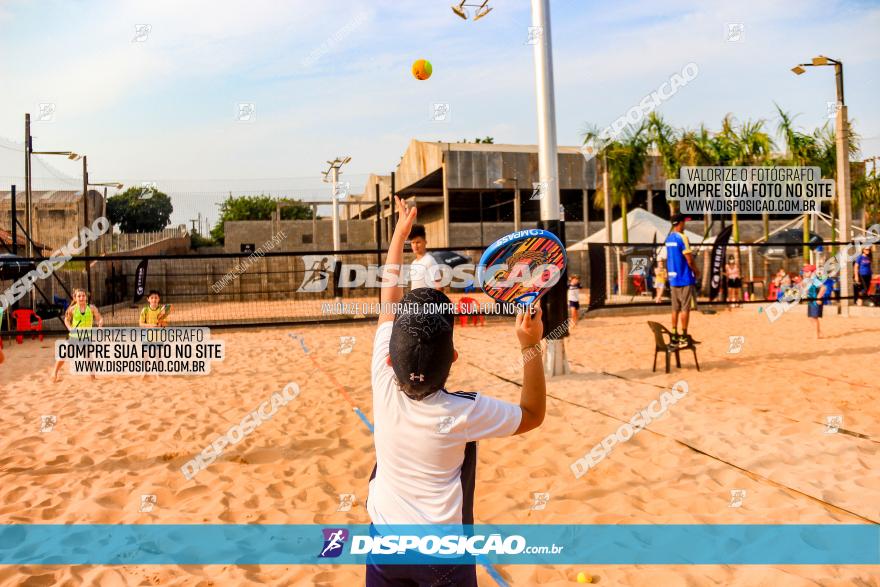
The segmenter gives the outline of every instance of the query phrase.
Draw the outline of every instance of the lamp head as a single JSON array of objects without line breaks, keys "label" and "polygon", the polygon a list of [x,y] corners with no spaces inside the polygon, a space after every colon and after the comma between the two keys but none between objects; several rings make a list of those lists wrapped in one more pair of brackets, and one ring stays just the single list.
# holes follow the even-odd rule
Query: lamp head
[{"label": "lamp head", "polygon": [[802,75],[806,70],[801,66],[799,65],[792,68],[791,69],[792,72],[797,75]]},{"label": "lamp head", "polygon": [[830,59],[824,56],[820,55],[821,56],[814,57],[812,60],[812,65],[817,66],[823,66],[828,64]]},{"label": "lamp head", "polygon": [[486,7],[484,2],[484,7],[483,9],[479,11],[479,13],[475,15],[473,20],[476,21],[482,18],[494,9],[491,7]]}]

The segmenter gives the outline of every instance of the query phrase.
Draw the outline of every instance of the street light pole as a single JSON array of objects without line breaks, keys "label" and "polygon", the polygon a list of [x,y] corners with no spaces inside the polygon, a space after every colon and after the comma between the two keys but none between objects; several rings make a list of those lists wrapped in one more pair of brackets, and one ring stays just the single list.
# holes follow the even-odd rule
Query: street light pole
[{"label": "street light pole", "polygon": [[[31,173],[31,156],[32,144],[30,130],[30,114],[26,112],[25,117],[25,196],[26,212],[25,216],[26,238],[26,254],[28,258],[33,259],[32,234],[32,212],[31,214],[32,202]],[[35,310],[35,295],[33,289],[30,290],[30,306],[31,310]]]},{"label": "street light pole", "polygon": [[[791,69],[797,76],[805,73],[805,67],[812,67],[833,65],[835,70],[835,80],[837,101],[836,126],[836,160],[837,190],[840,234],[843,235],[842,241],[847,242],[851,241],[852,217],[850,170],[849,160],[848,117],[844,98],[843,65],[840,61],[820,55],[812,59],[811,63],[802,63]],[[849,316],[849,302],[848,298],[851,294],[851,274],[852,266],[847,258],[840,265],[840,279],[841,315]]]},{"label": "street light pole", "polygon": [[337,195],[338,173],[339,169],[336,165],[330,168],[330,180],[332,187],[332,194],[331,198],[332,204],[332,230],[333,250],[338,252],[341,248],[341,240],[339,214],[337,199]]},{"label": "street light pole", "polygon": [[[836,62],[835,67],[838,106],[836,125],[837,155],[838,203],[840,227],[845,242],[851,241],[852,209],[848,138],[848,121],[847,108],[844,101],[843,86],[843,74],[842,63]],[[849,315],[849,302],[848,298],[851,294],[851,281],[850,272],[853,266],[846,258],[841,264],[840,280],[841,286],[841,311],[844,316]]]},{"label": "street light pole", "polygon": [[[90,226],[89,218],[88,191],[88,187],[89,183],[88,179],[87,156],[83,155],[82,160],[83,190],[83,226]],[[85,263],[86,273],[86,289],[89,296],[93,296],[91,285],[91,278],[90,263],[87,259]],[[86,242],[85,250],[86,257],[90,255],[90,243]]]},{"label": "street light pole", "polygon": [[[338,199],[338,186],[339,172],[342,166],[350,162],[351,158],[349,155],[344,157],[337,157],[332,161],[326,161],[329,165],[328,170],[324,172],[325,182],[328,180],[332,187],[331,201],[333,249],[335,254],[341,251],[341,239],[339,222]],[[338,259],[334,264],[334,297],[337,302],[341,300],[338,289],[339,272],[341,267],[341,263]],[[315,239],[317,242],[317,234]]]}]

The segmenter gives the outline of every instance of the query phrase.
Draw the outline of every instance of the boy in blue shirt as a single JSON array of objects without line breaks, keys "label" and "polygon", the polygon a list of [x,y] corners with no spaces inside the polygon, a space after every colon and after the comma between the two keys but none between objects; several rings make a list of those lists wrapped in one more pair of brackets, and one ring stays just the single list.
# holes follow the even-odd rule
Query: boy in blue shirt
[{"label": "boy in blue shirt", "polygon": [[814,321],[816,329],[816,339],[821,338],[820,333],[820,324],[819,320],[823,314],[824,297],[826,290],[824,283],[821,279],[815,276],[816,268],[814,265],[806,265],[803,269],[803,279],[809,283],[806,296],[808,300],[807,311],[808,319]]},{"label": "boy in blue shirt", "polygon": [[854,266],[854,271],[857,281],[857,286],[854,293],[857,305],[862,305],[862,301],[859,296],[866,298],[868,297],[872,275],[872,253],[870,247],[864,247],[861,254],[856,258]]},{"label": "boy in blue shirt", "polygon": [[[688,334],[689,313],[692,309],[696,309],[696,296],[695,285],[699,277],[699,272],[696,267],[691,247],[684,231],[685,223],[689,218],[680,213],[676,213],[672,218],[672,230],[665,242],[667,254],[666,262],[672,309],[672,345],[685,348],[690,344],[691,340]],[[679,316],[681,317],[682,333],[678,334],[678,327]]]}]

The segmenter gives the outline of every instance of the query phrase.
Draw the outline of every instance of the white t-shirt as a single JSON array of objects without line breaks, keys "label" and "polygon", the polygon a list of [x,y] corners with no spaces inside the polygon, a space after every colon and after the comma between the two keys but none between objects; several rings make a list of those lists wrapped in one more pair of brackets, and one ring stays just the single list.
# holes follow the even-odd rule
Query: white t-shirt
[{"label": "white t-shirt", "polygon": [[438,265],[430,253],[426,253],[421,259],[415,259],[411,265],[409,278],[411,285],[411,289],[426,287],[436,288],[439,284],[438,280],[439,274],[436,270],[429,270]]},{"label": "white t-shirt", "polygon": [[370,481],[367,508],[373,524],[472,524],[476,461],[476,441],[485,438],[511,436],[520,425],[522,412],[520,406],[473,392],[450,392],[441,390],[421,401],[412,400],[399,388],[393,370],[387,363],[392,321],[379,325],[375,336],[372,363],[374,438],[377,463]]}]

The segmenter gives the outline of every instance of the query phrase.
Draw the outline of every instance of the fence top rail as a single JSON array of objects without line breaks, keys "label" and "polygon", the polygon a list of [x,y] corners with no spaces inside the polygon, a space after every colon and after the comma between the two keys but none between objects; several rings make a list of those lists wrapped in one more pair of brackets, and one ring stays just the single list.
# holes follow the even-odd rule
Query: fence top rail
[{"label": "fence top rail", "polygon": [[[819,243],[780,241],[770,241],[755,243],[736,242],[728,241],[725,245],[730,248],[741,247],[750,247],[767,248],[783,246],[796,247],[807,246],[814,249],[816,246],[829,247],[833,246],[837,247],[857,244],[861,246],[871,246],[854,241],[824,241]],[[664,241],[658,242],[631,242],[627,243],[619,242],[602,242],[588,243],[588,245],[619,247],[659,247],[664,246]],[[714,246],[715,242],[690,242],[691,247],[705,247]]]},{"label": "fence top rail", "polygon": [[[229,253],[193,254],[189,253],[179,254],[144,254],[84,255],[72,256],[71,261],[121,261],[167,259],[195,259],[247,258],[256,255],[256,253],[237,252],[239,253]],[[302,251],[269,251],[258,256],[264,257],[279,257],[327,255],[368,255],[385,254],[388,249],[358,249],[334,251],[330,250]],[[470,246],[447,247],[433,247],[428,250],[429,253],[433,251],[441,252],[450,251],[456,252],[461,251],[482,251],[489,245],[468,245]],[[48,257],[19,257],[19,261],[31,261],[36,263],[48,259]]]},{"label": "fence top rail", "polygon": [[[124,261],[166,259],[170,260],[191,259],[203,259],[246,258],[256,255],[256,253],[237,252],[239,253],[221,253],[201,254],[195,253],[161,254],[122,254],[100,255],[75,255],[71,260],[88,262],[97,261]],[[386,249],[325,250],[305,251],[268,251],[258,256],[265,257],[276,257],[336,255],[344,256],[351,255],[368,255],[385,254]],[[796,247],[807,246],[813,249],[817,246],[828,247],[839,247],[851,245],[868,246],[854,241],[826,241],[821,243],[781,242],[770,241],[759,243],[727,243],[727,248],[746,247]],[[632,242],[628,243],[616,242],[596,242],[588,245],[628,248],[632,247],[647,248],[664,246],[664,242]],[[431,247],[428,251],[446,252],[473,251],[482,251],[490,245],[467,245],[452,247]],[[19,261],[29,261],[37,263],[50,257],[19,257]],[[712,247],[714,243],[691,243],[691,247]]]}]

